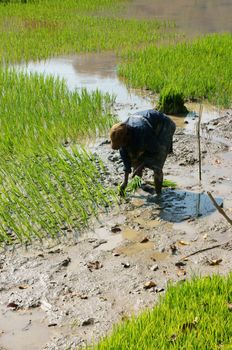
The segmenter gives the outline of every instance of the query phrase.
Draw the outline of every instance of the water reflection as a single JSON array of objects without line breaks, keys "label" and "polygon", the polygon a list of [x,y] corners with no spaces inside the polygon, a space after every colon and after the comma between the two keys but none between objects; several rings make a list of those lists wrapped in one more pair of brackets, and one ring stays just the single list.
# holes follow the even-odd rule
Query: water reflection
[{"label": "water reflection", "polygon": [[128,6],[124,11],[123,15],[127,17],[143,18],[150,19],[155,18],[163,20],[172,20],[176,22],[177,27],[186,33],[190,36],[201,34],[221,32],[232,32],[232,0],[154,0],[134,0],[129,2]]},{"label": "water reflection", "polygon": [[[148,206],[151,203],[157,205],[160,210],[160,218],[166,221],[173,222],[177,223],[191,218],[197,218],[202,216],[206,216],[214,212],[216,209],[212,203],[208,195],[204,193],[197,193],[180,190],[175,190],[167,189],[163,191],[161,196],[151,195],[148,196]],[[221,198],[216,198],[217,205],[222,205],[223,202]]]},{"label": "water reflection", "polygon": [[[91,54],[85,54],[73,56],[60,57],[36,62],[30,62],[27,64],[15,65],[16,68],[25,72],[40,73],[47,75],[52,75],[65,80],[70,90],[86,88],[90,92],[94,91],[97,89],[103,93],[107,93],[116,96],[115,113],[122,121],[126,119],[129,114],[133,114],[139,110],[144,110],[154,108],[156,103],[157,98],[145,91],[137,90],[128,88],[123,81],[118,78],[116,70],[118,59],[113,53],[95,53]],[[189,110],[195,112],[186,118],[182,117],[171,116],[176,123],[178,127],[183,127],[190,132],[194,131],[194,127],[196,120],[194,113],[198,114],[200,105],[191,103],[186,105]],[[202,123],[219,117],[219,111],[211,106],[205,106],[203,108]]]},{"label": "water reflection", "polygon": [[31,62],[27,64],[14,66],[18,69],[27,72],[35,72],[54,76],[65,79],[65,80],[70,90],[86,88],[89,92],[94,91],[97,89],[103,93],[107,93],[116,96],[115,112],[121,120],[125,120],[129,113],[134,113],[138,111],[138,109],[149,109],[154,107],[154,101],[148,96],[132,89],[128,89],[124,83],[118,78],[116,71],[116,56],[111,53],[99,53],[95,54],[89,54],[66,57],[53,58],[37,62]]}]

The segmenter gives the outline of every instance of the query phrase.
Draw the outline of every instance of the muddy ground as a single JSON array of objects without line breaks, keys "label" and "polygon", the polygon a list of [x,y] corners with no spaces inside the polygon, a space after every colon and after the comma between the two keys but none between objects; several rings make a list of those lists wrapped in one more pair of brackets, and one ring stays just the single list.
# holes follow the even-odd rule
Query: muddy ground
[{"label": "muddy ground", "polygon": [[[215,208],[207,195],[206,191],[210,191],[228,215],[232,218],[232,155],[232,110],[223,112],[220,118],[204,125],[202,131],[202,184],[198,180],[198,161],[197,140],[193,133],[186,134],[185,129],[178,128],[174,138],[174,154],[169,157],[164,168],[165,178],[177,182],[177,189],[165,188],[160,198],[155,195],[153,186],[147,182],[152,181],[152,175],[149,171],[145,174],[142,188],[131,194],[118,206],[100,215],[99,220],[93,220],[89,228],[74,238],[71,232],[66,232],[66,236],[57,241],[47,241],[42,244],[36,243],[29,247],[8,248],[0,253],[0,349],[15,350],[53,350],[76,349],[97,340],[111,331],[114,324],[140,312],[147,307],[151,308],[165,292],[169,281],[176,283],[190,278],[194,275],[203,275],[215,273],[225,274],[231,271],[232,247],[231,226]],[[94,150],[103,160],[108,168],[108,176],[105,181],[115,185],[115,191],[122,178],[122,166],[117,151],[111,151],[108,141],[102,140]],[[204,248],[220,245],[216,248],[200,252],[179,263],[183,257]]]}]

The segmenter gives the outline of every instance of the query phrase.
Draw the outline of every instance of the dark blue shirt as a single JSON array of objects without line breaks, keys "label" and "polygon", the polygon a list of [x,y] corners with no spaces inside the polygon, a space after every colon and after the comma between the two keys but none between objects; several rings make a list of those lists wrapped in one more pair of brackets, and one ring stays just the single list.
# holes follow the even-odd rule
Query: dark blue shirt
[{"label": "dark blue shirt", "polygon": [[144,154],[148,156],[157,152],[159,152],[160,144],[164,144],[165,140],[160,139],[163,129],[167,124],[173,123],[169,117],[162,113],[158,111],[150,109],[152,110],[141,111],[129,117],[124,123],[128,126],[130,137],[130,142],[128,146],[120,148],[120,155],[122,160],[124,164],[124,171],[131,173],[132,160],[142,158]]}]

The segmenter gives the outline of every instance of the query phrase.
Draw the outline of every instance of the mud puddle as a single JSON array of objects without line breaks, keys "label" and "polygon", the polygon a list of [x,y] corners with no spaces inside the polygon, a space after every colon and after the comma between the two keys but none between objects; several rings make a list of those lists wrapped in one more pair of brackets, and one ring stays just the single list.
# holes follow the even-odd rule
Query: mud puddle
[{"label": "mud puddle", "polygon": [[[197,193],[180,190],[170,190],[168,189],[164,191],[161,198],[156,196],[149,201],[158,205],[160,209],[160,213],[159,215],[161,219],[170,222],[175,222],[175,223],[187,220],[188,219],[198,218],[204,216],[206,216],[212,213],[216,210],[214,206],[206,193]],[[223,200],[220,198],[216,198],[217,203],[220,207],[223,203]]]},{"label": "mud puddle", "polygon": [[29,311],[24,311],[20,310],[14,311],[9,309],[5,310],[1,308],[0,310],[1,314],[0,323],[0,345],[4,347],[8,350],[40,350],[41,346],[45,345],[54,333],[51,328],[49,328],[42,322],[44,315],[42,311],[35,310]]}]

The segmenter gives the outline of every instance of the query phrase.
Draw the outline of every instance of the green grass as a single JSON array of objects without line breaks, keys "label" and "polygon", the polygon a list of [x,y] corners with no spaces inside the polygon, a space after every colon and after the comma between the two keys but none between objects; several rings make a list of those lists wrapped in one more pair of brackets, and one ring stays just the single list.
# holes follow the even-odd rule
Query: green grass
[{"label": "green grass", "polygon": [[97,350],[150,350],[154,349],[159,350],[179,350],[183,349],[194,350],[209,350],[232,349],[232,314],[228,306],[232,301],[232,274],[227,277],[223,277],[216,275],[204,278],[195,278],[191,281],[185,282],[175,286],[170,286],[165,295],[153,309],[144,312],[138,316],[126,321],[116,326],[112,334],[102,340],[96,345],[90,348]]},{"label": "green grass", "polygon": [[215,34],[203,37],[190,42],[186,42],[172,45],[160,46],[151,45],[143,50],[137,50],[129,51],[123,58],[128,61],[120,65],[118,71],[119,75],[125,78],[130,86],[149,89],[157,93],[162,93],[163,90],[172,89],[182,94],[185,99],[206,99],[213,104],[226,107],[232,106],[232,83],[231,79],[232,73],[232,62],[231,58],[232,52],[232,34]]}]

